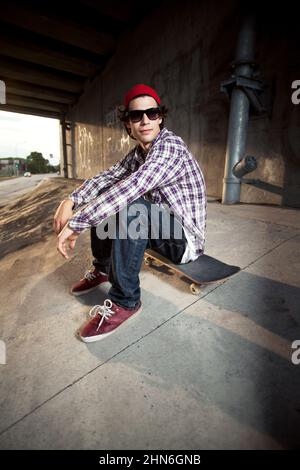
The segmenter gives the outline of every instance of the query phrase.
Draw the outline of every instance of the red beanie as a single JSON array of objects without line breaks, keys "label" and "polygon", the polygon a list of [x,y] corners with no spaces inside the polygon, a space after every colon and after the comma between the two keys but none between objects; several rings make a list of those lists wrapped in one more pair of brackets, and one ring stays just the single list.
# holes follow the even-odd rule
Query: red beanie
[{"label": "red beanie", "polygon": [[125,97],[124,102],[126,108],[127,108],[130,101],[134,98],[138,96],[144,95],[148,95],[154,98],[159,105],[160,105],[160,99],[156,91],[152,88],[146,85],[142,84],[137,84],[128,91]]}]

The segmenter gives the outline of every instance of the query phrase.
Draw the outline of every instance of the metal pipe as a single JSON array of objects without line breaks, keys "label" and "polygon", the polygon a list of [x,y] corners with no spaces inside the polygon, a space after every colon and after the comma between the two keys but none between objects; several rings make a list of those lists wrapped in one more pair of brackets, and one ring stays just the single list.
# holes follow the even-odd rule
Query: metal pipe
[{"label": "metal pipe", "polygon": [[241,178],[245,175],[253,171],[257,168],[257,162],[255,157],[249,155],[247,156],[241,160],[233,167],[232,172],[236,177],[240,179]]},{"label": "metal pipe", "polygon": [[72,178],[77,178],[77,174],[76,157],[76,148],[75,131],[75,127],[76,125],[72,120],[70,129],[71,135],[71,146],[72,170]]},{"label": "metal pipe", "polygon": [[61,125],[62,144],[63,158],[63,167],[64,177],[67,178],[68,178],[68,167],[67,154],[66,135],[66,123],[64,119],[63,119],[60,121]]},{"label": "metal pipe", "polygon": [[[233,174],[232,169],[243,157],[245,152],[246,146],[247,131],[249,118],[249,99],[242,89],[235,86],[232,92],[231,97],[230,111],[225,164],[223,184],[222,204],[232,204],[240,201],[240,180]],[[255,25],[255,21],[253,16],[249,16],[244,19],[238,40],[234,65],[234,75],[251,78],[253,73],[254,59]]]}]

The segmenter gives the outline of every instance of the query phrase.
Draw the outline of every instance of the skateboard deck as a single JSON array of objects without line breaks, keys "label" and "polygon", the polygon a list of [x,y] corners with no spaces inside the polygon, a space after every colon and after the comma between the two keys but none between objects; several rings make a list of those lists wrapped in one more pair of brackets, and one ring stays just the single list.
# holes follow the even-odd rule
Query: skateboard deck
[{"label": "skateboard deck", "polygon": [[219,260],[205,254],[199,257],[194,261],[183,264],[175,264],[157,252],[151,249],[146,249],[144,256],[144,261],[146,265],[165,266],[193,282],[190,285],[190,289],[193,294],[198,294],[201,289],[201,285],[205,285],[225,279],[240,271],[240,267],[226,264]]}]

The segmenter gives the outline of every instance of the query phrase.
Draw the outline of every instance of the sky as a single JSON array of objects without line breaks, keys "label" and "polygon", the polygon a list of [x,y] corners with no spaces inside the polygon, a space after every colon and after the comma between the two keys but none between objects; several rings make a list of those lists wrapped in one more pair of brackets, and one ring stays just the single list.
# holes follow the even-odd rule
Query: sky
[{"label": "sky", "polygon": [[[57,165],[60,159],[59,121],[60,120],[3,111],[0,111],[0,157],[16,157],[23,158],[29,155],[31,151],[37,151],[42,153],[44,157],[49,160],[50,164]],[[49,156],[53,153],[53,159]]]}]

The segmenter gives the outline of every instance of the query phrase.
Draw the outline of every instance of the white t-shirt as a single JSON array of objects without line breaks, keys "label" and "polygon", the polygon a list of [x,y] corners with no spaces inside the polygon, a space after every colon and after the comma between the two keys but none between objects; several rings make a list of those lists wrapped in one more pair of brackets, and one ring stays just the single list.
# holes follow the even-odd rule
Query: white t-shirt
[{"label": "white t-shirt", "polygon": [[191,241],[191,237],[188,231],[184,228],[183,228],[185,236],[187,240],[187,243],[185,251],[180,262],[180,264],[187,263],[191,261],[193,261],[197,259],[199,255],[195,253],[194,248],[194,246]]},{"label": "white t-shirt", "polygon": [[[183,229],[185,236],[187,240],[187,243],[185,251],[179,264],[189,263],[187,262],[193,261],[198,258],[199,255],[195,252],[193,243],[192,242],[191,235],[189,234],[188,230],[183,227]],[[160,206],[170,213],[170,209],[168,205],[163,203],[162,204],[156,203],[157,206]]]}]

